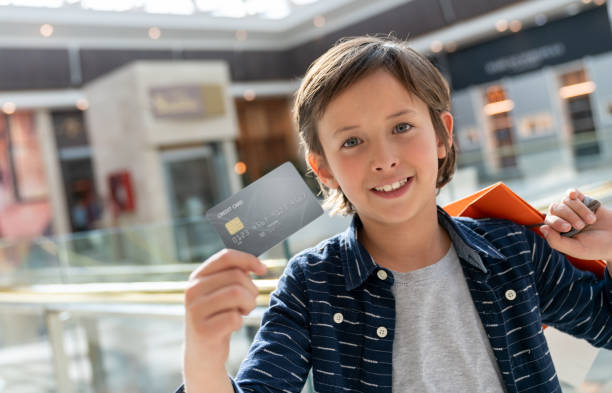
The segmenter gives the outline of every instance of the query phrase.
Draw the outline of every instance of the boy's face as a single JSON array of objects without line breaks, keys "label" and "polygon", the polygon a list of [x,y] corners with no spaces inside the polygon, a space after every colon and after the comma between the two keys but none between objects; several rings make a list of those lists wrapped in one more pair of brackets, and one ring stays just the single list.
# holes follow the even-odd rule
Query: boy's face
[{"label": "boy's face", "polygon": [[[414,217],[427,206],[435,206],[438,159],[445,157],[446,151],[442,141],[438,140],[426,104],[417,97],[411,94],[387,71],[377,70],[355,83],[333,99],[327,107],[318,124],[319,138],[326,158],[314,156],[319,168],[319,177],[330,188],[340,187],[352,204],[364,223],[371,220],[387,224],[404,222]],[[446,112],[440,115],[449,133],[449,144],[452,130],[452,116]]]}]

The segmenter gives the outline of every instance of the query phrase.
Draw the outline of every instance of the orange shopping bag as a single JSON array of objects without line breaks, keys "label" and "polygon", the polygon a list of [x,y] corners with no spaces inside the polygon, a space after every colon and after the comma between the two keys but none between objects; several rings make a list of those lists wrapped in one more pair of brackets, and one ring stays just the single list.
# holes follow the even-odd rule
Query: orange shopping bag
[{"label": "orange shopping bag", "polygon": [[[493,218],[506,219],[525,226],[536,225],[544,221],[545,216],[522,199],[511,190],[503,182],[499,182],[490,186],[471,195],[444,206],[444,210],[452,216],[479,218]],[[606,262],[599,260],[584,260],[568,256],[568,260],[578,269],[592,272],[601,280],[605,271]],[[539,225],[530,229],[540,236]]]}]

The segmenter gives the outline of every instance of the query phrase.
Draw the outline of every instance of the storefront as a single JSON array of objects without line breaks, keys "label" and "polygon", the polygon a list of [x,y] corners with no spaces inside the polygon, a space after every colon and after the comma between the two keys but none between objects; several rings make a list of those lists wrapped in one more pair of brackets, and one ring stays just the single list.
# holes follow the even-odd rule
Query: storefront
[{"label": "storefront", "polygon": [[459,166],[478,166],[481,178],[505,178],[538,176],[561,170],[575,171],[587,167],[603,165],[612,161],[612,81],[607,70],[612,69],[612,37],[606,5],[594,7],[584,12],[506,35],[498,39],[464,49],[447,55],[453,89],[453,105],[456,115],[456,139],[461,151]]},{"label": "storefront", "polygon": [[[238,135],[238,124],[233,99],[229,94],[229,73],[226,63],[218,61],[208,62],[199,61],[177,62],[137,62],[121,68],[86,85],[85,89],[90,105],[85,117],[89,131],[96,190],[110,199],[110,208],[105,211],[103,222],[105,227],[129,227],[148,226],[147,231],[157,231],[155,235],[157,245],[182,261],[195,261],[211,253],[199,247],[217,243],[206,238],[213,234],[203,217],[206,210],[241,188],[241,179],[234,169],[237,160],[235,142]],[[168,260],[163,255],[160,260]]]}]

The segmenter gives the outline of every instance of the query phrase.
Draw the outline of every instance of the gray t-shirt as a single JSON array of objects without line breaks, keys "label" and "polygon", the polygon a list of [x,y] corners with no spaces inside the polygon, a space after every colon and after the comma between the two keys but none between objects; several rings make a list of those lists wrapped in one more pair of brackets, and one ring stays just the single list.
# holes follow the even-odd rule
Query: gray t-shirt
[{"label": "gray t-shirt", "polygon": [[396,321],[393,348],[393,393],[411,392],[494,393],[504,392],[502,381],[491,347],[470,295],[455,249],[452,244],[447,254],[435,264],[407,273],[393,272],[395,281],[392,289],[396,302]]}]

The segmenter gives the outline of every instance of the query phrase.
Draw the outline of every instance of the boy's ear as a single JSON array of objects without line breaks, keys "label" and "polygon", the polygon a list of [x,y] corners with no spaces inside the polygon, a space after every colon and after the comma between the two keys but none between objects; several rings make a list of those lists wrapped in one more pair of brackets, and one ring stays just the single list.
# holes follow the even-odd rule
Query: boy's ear
[{"label": "boy's ear", "polygon": [[313,171],[317,176],[321,182],[331,189],[334,189],[338,187],[338,185],[335,179],[332,174],[329,170],[326,163],[324,158],[320,155],[315,153],[308,153],[308,161]]},{"label": "boy's ear", "polygon": [[[447,111],[443,111],[440,115],[443,124],[446,131],[448,144],[449,148],[453,145],[453,126],[454,122],[452,114]],[[441,159],[445,157],[448,153],[444,145],[444,142],[437,138],[437,146],[438,158]]]}]

